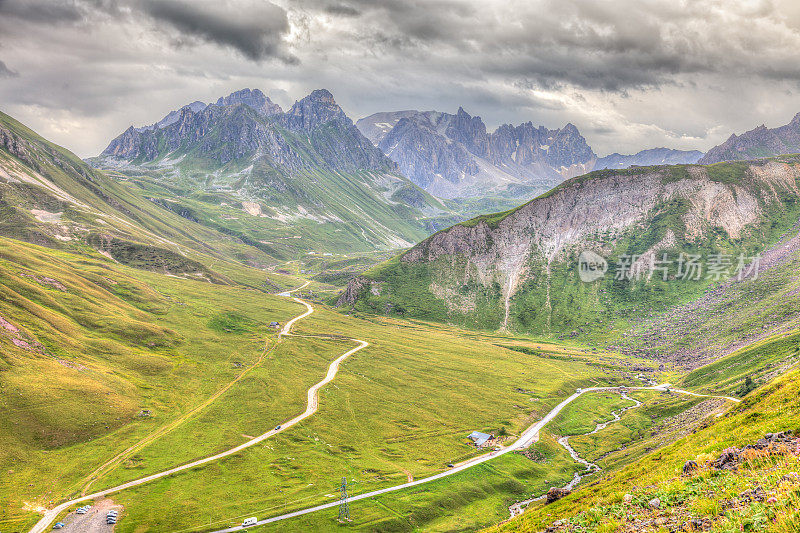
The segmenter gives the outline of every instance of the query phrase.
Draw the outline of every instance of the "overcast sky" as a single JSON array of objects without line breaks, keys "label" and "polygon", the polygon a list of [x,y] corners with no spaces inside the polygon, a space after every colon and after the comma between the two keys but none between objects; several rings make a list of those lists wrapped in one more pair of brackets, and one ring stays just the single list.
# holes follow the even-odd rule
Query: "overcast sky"
[{"label": "overcast sky", "polygon": [[353,120],[374,112],[404,109],[455,111],[460,105],[493,128],[502,123],[532,122],[554,128],[573,122],[600,156],[615,151],[629,153],[655,146],[706,150],[729,136],[765,123],[771,127],[787,123],[800,109],[800,3],[795,0],[573,0],[468,1],[452,0],[305,0],[268,2],[251,0],[0,0],[0,109],[83,157],[96,155],[127,126],[153,123],[171,110],[196,100],[208,102],[243,87],[260,88],[284,108],[316,88],[328,88]]}]

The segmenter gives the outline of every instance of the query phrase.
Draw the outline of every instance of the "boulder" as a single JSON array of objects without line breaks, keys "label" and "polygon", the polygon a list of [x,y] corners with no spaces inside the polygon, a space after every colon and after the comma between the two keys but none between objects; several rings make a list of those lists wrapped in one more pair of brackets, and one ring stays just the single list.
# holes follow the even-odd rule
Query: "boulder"
[{"label": "boulder", "polygon": [[552,503],[570,494],[571,492],[569,489],[552,487],[548,492],[546,498],[547,504]]}]

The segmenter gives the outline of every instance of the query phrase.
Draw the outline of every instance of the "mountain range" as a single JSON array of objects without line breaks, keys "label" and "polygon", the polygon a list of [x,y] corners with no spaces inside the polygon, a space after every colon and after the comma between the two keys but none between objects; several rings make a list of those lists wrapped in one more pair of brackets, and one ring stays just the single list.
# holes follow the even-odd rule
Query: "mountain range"
[{"label": "mountain range", "polygon": [[[281,243],[294,250],[369,250],[409,245],[441,226],[459,220],[452,210],[401,175],[393,162],[361,134],[327,90],[316,90],[284,111],[259,90],[244,89],[218,99],[214,104],[193,103],[174,111],[153,125],[141,129],[132,126],[113,140],[99,156],[88,161],[95,167],[120,172],[149,190],[159,204],[199,213],[196,218],[230,226],[257,242]],[[229,207],[238,206],[237,214]]]},{"label": "mountain range", "polygon": [[[751,510],[759,521],[736,523],[736,531],[762,527],[770,510],[797,510],[797,458],[800,442],[782,436],[773,462],[756,439],[796,427],[800,325],[800,155],[761,156],[791,150],[797,120],[777,130],[755,129],[709,155],[723,159],[752,152],[752,159],[697,164],[701,153],[659,149],[599,158],[572,124],[553,130],[526,123],[489,132],[478,116],[412,111],[354,124],[327,90],[314,91],[285,110],[258,90],[245,89],[209,102],[192,102],[148,125],[126,129],[90,164],[0,112],[0,449],[2,530],[27,531],[50,509],[38,531],[50,530],[50,518],[81,527],[74,497],[125,483],[92,509],[120,508],[122,530],[240,529],[242,516],[289,514],[282,529],[327,531],[341,526],[332,513],[310,513],[291,523],[294,514],[327,507],[344,471],[359,494],[377,490],[385,500],[371,508],[361,506],[348,526],[355,530],[481,529],[529,506],[522,517],[502,523],[502,531],[568,531],[627,513],[626,523],[691,531]],[[467,437],[472,430],[497,438],[485,458]],[[747,443],[739,470],[712,466]],[[409,480],[435,479],[425,491],[404,491]],[[516,452],[516,441],[534,428],[541,436]],[[574,483],[591,472],[598,483],[583,491]],[[292,428],[308,397],[300,435]],[[638,391],[650,379],[673,384]],[[132,479],[154,484],[130,492]],[[640,410],[621,416],[634,397]],[[498,198],[514,207],[493,212]]]},{"label": "mountain range", "polygon": [[772,129],[767,128],[763,124],[738,136],[734,133],[723,143],[711,149],[698,161],[702,164],[711,164],[723,161],[743,160],[761,157],[768,157],[783,154],[800,153],[800,114],[798,112],[788,124]]},{"label": "mountain range", "polygon": [[362,133],[398,165],[399,170],[415,183],[434,195],[446,198],[489,195],[501,193],[516,197],[531,197],[546,191],[564,180],[596,169],[611,168],[626,168],[632,165],[695,163],[702,156],[702,152],[661,149],[646,150],[630,156],[615,154],[601,158],[597,156],[575,126],[569,123],[562,128],[550,129],[527,122],[519,125],[503,124],[493,132],[489,132],[480,117],[473,117],[460,107],[456,114],[414,111],[380,112],[361,119],[356,124]]}]

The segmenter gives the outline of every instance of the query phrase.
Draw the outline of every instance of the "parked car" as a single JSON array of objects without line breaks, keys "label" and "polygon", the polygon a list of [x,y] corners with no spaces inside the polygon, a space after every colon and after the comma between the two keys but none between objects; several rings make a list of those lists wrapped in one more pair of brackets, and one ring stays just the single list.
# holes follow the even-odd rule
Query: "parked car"
[{"label": "parked car", "polygon": [[87,509],[82,507],[76,510],[76,514],[82,515],[87,513]]},{"label": "parked car", "polygon": [[53,527],[53,529],[61,529],[66,525],[62,522],[57,522]]},{"label": "parked car", "polygon": [[252,517],[245,519],[242,524],[242,527],[247,527],[252,526],[257,524],[257,517]]},{"label": "parked car", "polygon": [[454,464],[453,463],[449,463],[446,465],[450,468],[454,468]]}]

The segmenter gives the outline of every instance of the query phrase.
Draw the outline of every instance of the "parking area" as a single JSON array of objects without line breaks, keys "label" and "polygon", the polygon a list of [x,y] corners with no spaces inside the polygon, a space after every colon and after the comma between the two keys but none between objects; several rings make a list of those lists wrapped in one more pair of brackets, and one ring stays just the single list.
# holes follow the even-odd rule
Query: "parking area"
[{"label": "parking area", "polygon": [[104,499],[93,504],[86,514],[81,515],[76,513],[74,510],[61,521],[66,525],[59,531],[69,533],[111,533],[114,529],[114,525],[110,525],[106,523],[106,516],[109,511],[114,510],[121,514],[123,506],[115,504],[111,499]]}]

